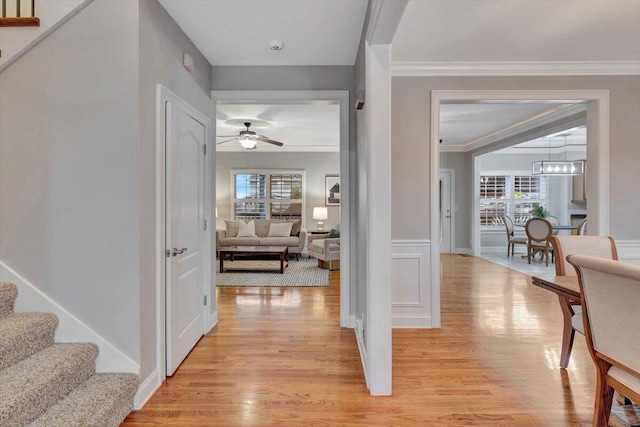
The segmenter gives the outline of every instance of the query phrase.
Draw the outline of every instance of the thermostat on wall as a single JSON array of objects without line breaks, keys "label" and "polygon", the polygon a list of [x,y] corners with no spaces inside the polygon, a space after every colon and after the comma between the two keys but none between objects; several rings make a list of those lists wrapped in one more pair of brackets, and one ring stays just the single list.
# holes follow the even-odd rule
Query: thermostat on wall
[{"label": "thermostat on wall", "polygon": [[183,64],[185,68],[189,71],[193,71],[194,67],[194,61],[192,57],[189,54],[185,53],[183,55]]}]

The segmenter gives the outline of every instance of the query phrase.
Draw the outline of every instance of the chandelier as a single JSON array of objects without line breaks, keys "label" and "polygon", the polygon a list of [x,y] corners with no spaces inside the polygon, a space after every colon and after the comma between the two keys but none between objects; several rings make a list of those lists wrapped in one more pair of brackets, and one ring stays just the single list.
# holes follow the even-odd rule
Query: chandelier
[{"label": "chandelier", "polygon": [[548,139],[549,155],[548,160],[540,160],[532,163],[532,175],[563,176],[567,176],[580,175],[584,174],[584,160],[566,160],[566,138],[571,134],[561,134],[564,138],[564,160],[551,160],[551,138]]}]

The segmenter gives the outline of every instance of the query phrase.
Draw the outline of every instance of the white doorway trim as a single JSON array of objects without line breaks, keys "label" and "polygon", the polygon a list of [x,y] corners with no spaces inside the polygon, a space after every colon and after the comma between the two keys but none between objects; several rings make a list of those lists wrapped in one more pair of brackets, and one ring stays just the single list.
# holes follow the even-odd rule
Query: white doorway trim
[{"label": "white doorway trim", "polygon": [[449,237],[450,242],[449,245],[450,249],[450,253],[456,253],[455,242],[455,226],[456,224],[455,219],[456,212],[455,181],[455,169],[451,168],[440,168],[440,174],[449,174],[450,176],[449,184],[450,184],[449,192],[450,198],[450,206],[451,210],[450,215],[450,220],[451,227]]},{"label": "white doorway trim", "polygon": [[212,192],[210,187],[214,155],[211,151],[212,141],[212,128],[211,119],[193,107],[162,85],[158,84],[156,88],[156,243],[156,329],[156,366],[158,370],[160,382],[166,378],[166,305],[165,285],[166,281],[165,228],[166,179],[165,162],[166,151],[165,138],[166,121],[165,112],[165,103],[169,102],[182,108],[205,127],[205,141],[207,148],[207,154],[205,161],[204,216],[209,225],[205,234],[205,244],[204,255],[206,260],[204,268],[204,293],[208,304],[201,307],[204,312],[204,331],[205,335],[217,322],[217,312],[212,313],[208,308],[214,301],[215,295],[210,294],[212,287],[207,285],[215,281],[215,275],[211,275],[211,233],[216,228],[212,226]]},{"label": "white doorway trim", "polygon": [[[349,170],[349,92],[345,90],[321,90],[317,91],[291,90],[260,90],[214,91],[210,92],[215,108],[214,113],[217,117],[217,104],[221,102],[240,102],[249,103],[257,101],[275,103],[285,103],[293,101],[309,103],[318,102],[338,102],[340,106],[340,178],[341,194],[350,195]],[[340,326],[352,328],[355,326],[351,320],[350,303],[351,284],[349,279],[352,266],[350,264],[350,242],[349,238],[350,222],[349,218],[350,204],[349,197],[342,197],[340,204],[340,225],[341,231],[340,252],[341,263],[340,286]]]},{"label": "white doorway trim", "polygon": [[[588,198],[590,202],[587,209],[589,218],[594,218],[595,235],[609,235],[609,90],[545,90],[523,91],[497,90],[480,91],[468,90],[433,90],[431,94],[430,177],[430,188],[431,200],[430,213],[431,217],[430,232],[433,248],[431,252],[431,293],[433,320],[433,327],[441,327],[440,286],[440,264],[439,239],[433,237],[439,235],[439,222],[438,207],[439,197],[433,197],[439,192],[439,142],[440,106],[443,102],[524,101],[576,103],[587,103],[587,148],[589,163],[595,164],[595,168],[588,168],[587,180]],[[475,221],[472,221],[472,250],[474,254],[479,246],[479,230],[475,229]],[[479,200],[474,196],[474,212],[479,212]],[[479,180],[474,175],[474,195],[479,187]],[[474,166],[479,159],[474,158]]]}]

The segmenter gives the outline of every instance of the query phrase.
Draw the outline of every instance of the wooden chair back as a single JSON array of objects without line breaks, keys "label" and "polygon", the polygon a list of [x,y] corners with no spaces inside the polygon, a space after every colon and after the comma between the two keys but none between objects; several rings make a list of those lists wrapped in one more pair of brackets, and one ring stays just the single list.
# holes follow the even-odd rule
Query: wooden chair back
[{"label": "wooden chair back", "polygon": [[582,308],[587,345],[596,366],[598,377],[597,382],[593,426],[608,426],[614,388],[633,401],[640,401],[640,393],[637,386],[640,382],[640,306],[640,266],[600,258],[581,255],[568,255],[569,261],[577,270],[582,299]]},{"label": "wooden chair back", "polygon": [[550,240],[555,252],[556,260],[556,276],[576,276],[576,270],[566,259],[568,255],[584,255],[598,257],[611,260],[617,260],[618,256],[614,239],[612,237],[590,236],[566,235],[552,236]]}]

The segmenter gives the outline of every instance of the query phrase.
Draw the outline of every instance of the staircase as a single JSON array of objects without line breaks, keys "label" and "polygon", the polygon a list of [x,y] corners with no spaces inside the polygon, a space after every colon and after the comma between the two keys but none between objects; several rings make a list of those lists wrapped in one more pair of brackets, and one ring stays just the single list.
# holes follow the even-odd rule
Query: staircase
[{"label": "staircase", "polygon": [[109,373],[95,373],[95,363],[99,348],[93,343],[54,343],[54,336],[58,323],[57,316],[49,313],[15,313],[13,309],[18,290],[14,284],[0,282],[0,426],[84,427],[93,426],[118,426],[133,409],[133,398],[138,386],[138,377],[133,374]]}]

